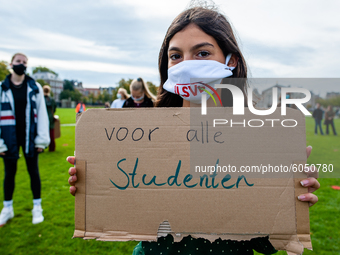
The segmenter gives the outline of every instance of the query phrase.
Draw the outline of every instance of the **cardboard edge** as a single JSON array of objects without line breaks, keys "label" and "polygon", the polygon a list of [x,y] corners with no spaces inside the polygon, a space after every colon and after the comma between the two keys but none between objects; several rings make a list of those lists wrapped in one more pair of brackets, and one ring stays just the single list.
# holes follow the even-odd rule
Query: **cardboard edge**
[{"label": "cardboard edge", "polygon": [[78,160],[76,160],[76,164],[75,165],[77,173],[77,181],[76,185],[77,191],[75,197],[75,229],[74,233],[73,238],[80,237],[80,238],[84,238],[86,234],[86,184],[85,180],[86,174],[86,161]]},{"label": "cardboard edge", "polygon": [[76,125],[81,117],[81,115],[84,113],[80,113],[76,114]]},{"label": "cardboard edge", "polygon": [[[281,236],[269,235],[269,240],[275,249],[280,250],[286,250],[288,254],[302,254],[305,247],[306,248],[312,251],[312,245],[310,235],[309,210],[309,204],[298,200],[298,196],[302,194],[308,193],[308,188],[302,186],[300,181],[307,178],[307,174],[305,172],[301,172],[297,171],[296,173],[293,173],[294,183],[294,191],[296,219],[296,235],[292,235],[290,240],[287,239]],[[298,164],[305,165],[307,161],[298,161],[294,160],[292,164]]]},{"label": "cardboard edge", "polygon": [[[307,178],[307,174],[303,172],[302,173],[298,172],[294,174],[294,178],[295,186],[294,190],[295,194],[296,218],[297,230],[297,235],[299,240],[305,248],[312,250],[312,246],[310,234],[310,229],[309,208],[309,204],[305,202],[302,202],[297,199],[298,196],[302,194],[308,193],[308,188],[301,185],[300,181]],[[306,161],[302,161],[304,162],[293,162],[297,164],[301,164],[305,165]]]},{"label": "cardboard edge", "polygon": [[[309,205],[305,202],[299,201],[297,197],[302,194],[308,193],[308,188],[303,187],[300,182],[307,177],[307,173],[297,171],[293,176],[294,180],[294,193],[295,201],[296,223],[296,235],[293,235],[291,240],[284,241],[285,238],[278,236],[276,237],[270,234],[269,240],[274,247],[278,250],[286,250],[288,254],[292,255],[298,254],[302,254],[305,248],[312,250],[312,245],[310,235],[309,210]],[[300,164],[305,165],[306,161],[293,161],[293,164]]]}]

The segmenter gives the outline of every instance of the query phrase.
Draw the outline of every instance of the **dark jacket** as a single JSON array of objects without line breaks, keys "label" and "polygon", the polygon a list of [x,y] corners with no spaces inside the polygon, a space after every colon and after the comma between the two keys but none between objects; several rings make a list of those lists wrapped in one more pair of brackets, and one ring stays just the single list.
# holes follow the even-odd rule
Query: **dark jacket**
[{"label": "dark jacket", "polygon": [[[140,107],[153,107],[153,103],[151,99],[146,96],[145,95],[143,103],[141,103]],[[123,105],[123,108],[134,108],[135,106],[134,107],[134,102],[132,98],[131,97],[127,99]]]},{"label": "dark jacket", "polygon": [[48,114],[49,122],[49,127],[50,129],[54,129],[54,114],[56,111],[57,106],[54,99],[52,97],[48,96],[44,96],[47,110]]},{"label": "dark jacket", "polygon": [[313,112],[313,118],[322,120],[323,112],[319,107],[317,110],[316,108]]},{"label": "dark jacket", "polygon": [[[29,157],[33,157],[35,148],[46,148],[50,143],[48,117],[42,87],[36,81],[27,75],[25,79],[27,82],[27,92],[26,121],[28,124],[26,127],[25,155]],[[5,158],[12,158],[16,159],[19,158],[19,149],[17,144],[16,131],[16,121],[14,107],[14,100],[12,92],[10,88],[10,76],[9,74],[1,84],[0,93],[0,138],[0,152],[6,152]]]}]

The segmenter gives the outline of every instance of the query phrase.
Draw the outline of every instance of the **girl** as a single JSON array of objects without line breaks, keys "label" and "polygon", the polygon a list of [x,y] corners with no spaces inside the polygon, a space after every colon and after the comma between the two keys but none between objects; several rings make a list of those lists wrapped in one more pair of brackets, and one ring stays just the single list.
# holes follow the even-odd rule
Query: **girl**
[{"label": "girl", "polygon": [[133,80],[130,85],[131,97],[127,99],[123,105],[123,108],[138,107],[136,108],[143,107],[153,107],[153,102],[156,99],[154,95],[150,92],[148,87],[145,83],[142,78],[138,78],[134,80]]},{"label": "girl", "polygon": [[122,88],[119,88],[117,94],[117,99],[112,102],[111,107],[112,108],[122,108],[124,103],[125,103],[126,99],[127,99],[131,96],[127,93],[126,89]]},{"label": "girl", "polygon": [[27,58],[23,53],[18,53],[13,56],[10,65],[14,72],[6,77],[0,88],[1,101],[0,110],[0,154],[4,161],[5,170],[4,189],[4,207],[1,212],[0,217],[0,225],[4,225],[10,219],[14,217],[13,204],[12,196],[14,191],[15,177],[19,155],[19,148],[22,147],[31,181],[31,188],[33,195],[33,202],[34,206],[32,212],[33,216],[32,223],[35,224],[42,222],[44,218],[42,214],[40,190],[41,192],[41,186],[38,165],[38,153],[42,152],[50,143],[49,132],[49,121],[44,98],[44,94],[41,86],[25,73],[27,66]]},{"label": "girl", "polygon": [[[168,30],[162,45],[159,56],[159,69],[161,82],[156,103],[156,107],[180,107],[197,106],[197,98],[189,96],[185,93],[181,93],[175,88],[175,84],[183,84],[188,83],[188,79],[193,78],[199,78],[207,72],[211,73],[217,79],[221,79],[225,77],[246,78],[247,74],[246,64],[229,23],[224,16],[214,10],[201,7],[194,7],[183,12],[173,21]],[[244,255],[249,254],[253,254],[253,250],[266,254],[271,254],[277,252],[270,243],[267,238],[255,238],[249,241],[239,241],[223,240],[219,239],[212,243],[202,238],[196,239],[189,236],[184,238],[181,242],[175,243],[170,235],[166,237],[159,238],[157,242],[142,242],[137,245],[134,250],[133,255],[165,254],[193,254],[197,255],[202,254],[240,254]],[[309,191],[312,192],[320,187],[318,181],[312,177],[302,181],[304,186],[309,187]],[[75,168],[71,167],[69,170],[70,177],[69,182],[71,186],[70,191],[73,195],[76,190],[74,186],[77,179],[75,175]],[[300,200],[310,202],[311,205],[317,202],[317,197],[310,193],[300,196]],[[245,93],[246,89],[245,83],[241,83],[238,85]],[[222,103],[226,106],[232,106],[230,100]],[[70,157],[66,160],[73,164],[74,162],[74,157]],[[312,147],[307,147],[307,155],[309,156]],[[212,99],[208,99],[207,105],[211,104]],[[217,90],[217,93],[222,94],[222,90]],[[184,77],[188,78],[185,80],[180,80]]]}]

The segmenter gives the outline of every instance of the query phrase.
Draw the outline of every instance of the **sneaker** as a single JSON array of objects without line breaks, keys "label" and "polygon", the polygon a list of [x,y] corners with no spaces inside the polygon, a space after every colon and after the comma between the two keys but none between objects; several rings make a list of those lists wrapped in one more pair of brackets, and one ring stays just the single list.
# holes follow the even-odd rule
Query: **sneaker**
[{"label": "sneaker", "polygon": [[7,221],[13,218],[14,216],[14,214],[13,207],[4,207],[1,212],[0,217],[0,226],[2,226],[7,223]]},{"label": "sneaker", "polygon": [[40,223],[44,221],[44,218],[42,214],[43,208],[42,210],[41,206],[35,206],[32,211],[32,215],[33,215],[32,219],[32,223],[35,224],[36,224]]}]

